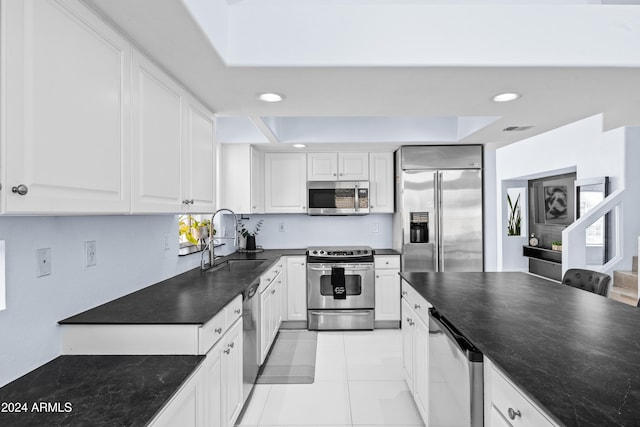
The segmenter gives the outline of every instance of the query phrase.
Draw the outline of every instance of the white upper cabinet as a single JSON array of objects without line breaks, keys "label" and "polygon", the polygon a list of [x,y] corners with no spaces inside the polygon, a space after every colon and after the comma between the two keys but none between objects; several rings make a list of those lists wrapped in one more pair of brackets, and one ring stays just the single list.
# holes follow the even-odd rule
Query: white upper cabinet
[{"label": "white upper cabinet", "polygon": [[368,153],[338,153],[338,176],[339,180],[369,180],[369,158]]},{"label": "white upper cabinet", "polygon": [[337,153],[309,153],[307,156],[307,179],[310,181],[334,181],[338,179],[338,170]]},{"label": "white upper cabinet", "polygon": [[9,0],[2,3],[2,74],[3,83],[1,124],[4,129],[2,135],[2,212],[7,213],[35,213],[56,214],[79,213],[128,213],[130,208],[130,109],[128,96],[130,79],[130,48],[128,42],[78,1],[30,0]]},{"label": "white upper cabinet", "polygon": [[184,96],[178,85],[143,55],[134,50],[133,57],[133,94],[132,98],[133,110],[133,146],[132,209],[133,213],[156,212],[180,212],[183,203],[182,194],[182,182],[183,176],[181,154],[183,132]]},{"label": "white upper cabinet", "polygon": [[133,148],[132,213],[149,213],[212,212],[215,208],[215,124],[213,115],[157,66],[134,49],[133,58]]},{"label": "white upper cabinet", "polygon": [[305,153],[265,153],[265,213],[306,213],[306,194],[307,158]]},{"label": "white upper cabinet", "polygon": [[192,97],[187,94],[185,106],[185,121],[184,158],[183,201],[189,213],[201,213],[214,212],[216,208],[216,156],[215,133],[215,120],[213,114]]},{"label": "white upper cabinet", "polygon": [[369,180],[369,158],[368,153],[340,153],[331,152],[327,153],[308,153],[308,170],[307,179],[311,181],[359,180]]},{"label": "white upper cabinet", "polygon": [[221,144],[221,151],[219,185],[220,196],[219,207],[230,209],[237,213],[264,213],[264,154],[255,150],[248,144]]},{"label": "white upper cabinet", "polygon": [[370,213],[394,213],[394,168],[393,153],[369,153],[370,180]]}]

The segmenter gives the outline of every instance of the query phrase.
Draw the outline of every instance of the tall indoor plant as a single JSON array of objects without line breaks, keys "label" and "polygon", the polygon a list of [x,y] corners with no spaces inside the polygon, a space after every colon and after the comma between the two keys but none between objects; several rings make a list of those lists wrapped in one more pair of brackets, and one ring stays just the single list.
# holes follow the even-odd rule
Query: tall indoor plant
[{"label": "tall indoor plant", "polygon": [[519,193],[514,203],[507,192],[507,199],[509,207],[509,215],[507,227],[507,236],[521,236],[521,220],[520,197]]}]

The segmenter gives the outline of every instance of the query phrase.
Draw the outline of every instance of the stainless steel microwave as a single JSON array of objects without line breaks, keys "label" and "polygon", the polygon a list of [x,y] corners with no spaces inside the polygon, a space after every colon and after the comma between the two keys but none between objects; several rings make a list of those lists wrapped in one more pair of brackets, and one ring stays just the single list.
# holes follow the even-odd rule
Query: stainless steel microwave
[{"label": "stainless steel microwave", "polygon": [[307,184],[308,207],[307,212],[310,215],[365,215],[370,213],[369,200],[369,181],[309,181]]}]

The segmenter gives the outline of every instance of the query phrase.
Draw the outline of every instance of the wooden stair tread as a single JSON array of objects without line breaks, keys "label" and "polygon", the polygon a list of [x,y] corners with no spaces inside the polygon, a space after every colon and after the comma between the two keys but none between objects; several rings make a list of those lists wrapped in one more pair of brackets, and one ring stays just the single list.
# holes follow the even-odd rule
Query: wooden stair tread
[{"label": "wooden stair tread", "polygon": [[610,294],[612,293],[616,293],[622,295],[635,298],[637,299],[638,298],[638,294],[637,289],[631,289],[624,287],[613,285],[610,289]]},{"label": "wooden stair tread", "polygon": [[637,292],[638,286],[638,273],[630,271],[614,271],[613,281],[613,285],[619,287],[626,288]]},{"label": "wooden stair tread", "polygon": [[613,300],[627,304],[632,306],[636,306],[638,299],[638,293],[637,288],[631,289],[619,286],[613,285],[609,291],[609,298]]}]

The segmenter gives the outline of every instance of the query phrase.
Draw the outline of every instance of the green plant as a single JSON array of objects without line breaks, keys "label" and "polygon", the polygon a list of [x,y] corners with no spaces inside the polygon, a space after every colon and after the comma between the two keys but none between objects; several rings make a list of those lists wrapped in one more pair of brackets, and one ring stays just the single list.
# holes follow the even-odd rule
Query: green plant
[{"label": "green plant", "polygon": [[556,246],[560,246],[562,245],[562,241],[552,241],[551,244]]},{"label": "green plant", "polygon": [[520,197],[519,193],[514,203],[511,198],[509,194],[507,194],[507,199],[509,207],[509,215],[507,228],[508,236],[519,236],[521,233],[521,220]]},{"label": "green plant", "polygon": [[243,220],[238,221],[240,228],[239,232],[242,236],[246,238],[246,237],[251,235],[256,236],[258,235],[264,220],[260,219],[256,224],[253,230],[253,232],[251,232],[246,228],[248,227]]}]

